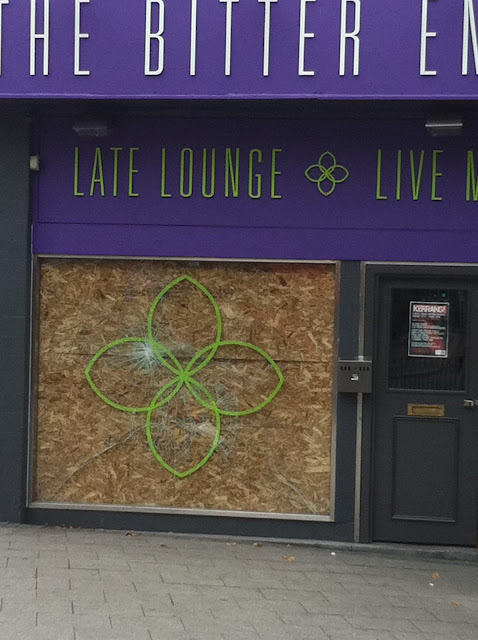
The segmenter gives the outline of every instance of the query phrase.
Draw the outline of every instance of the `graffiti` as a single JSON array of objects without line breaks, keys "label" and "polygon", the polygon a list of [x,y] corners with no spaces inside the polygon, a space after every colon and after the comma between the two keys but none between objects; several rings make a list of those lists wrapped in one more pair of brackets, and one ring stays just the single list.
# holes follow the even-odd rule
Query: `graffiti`
[{"label": "graffiti", "polygon": [[[284,382],[283,375],[276,362],[260,347],[245,341],[222,340],[223,326],[220,309],[210,292],[201,284],[189,276],[183,275],[166,286],[155,299],[149,311],[146,336],[121,338],[102,347],[89,363],[85,372],[86,379],[96,395],[107,404],[120,411],[146,415],[145,428],[149,448],[156,459],[165,469],[178,478],[186,478],[205,465],[221,443],[221,418],[226,417],[234,419],[261,411],[277,396]],[[212,343],[202,348],[188,361],[184,362],[184,349],[174,349],[174,341],[168,348],[154,333],[154,315],[171,290],[182,282],[188,282],[204,295],[212,306],[216,320],[215,338]],[[272,392],[257,405],[241,409],[237,398],[219,380],[203,383],[198,380],[198,374],[206,370],[220,349],[231,347],[256,359],[259,355],[277,376],[277,383]],[[129,406],[115,401],[102,392],[93,379],[92,372],[99,361],[111,354],[111,350],[126,344],[131,347],[130,364],[133,369],[140,369],[154,381],[159,369],[163,378],[157,391],[147,406]],[[186,466],[192,457],[191,449],[195,443],[208,437],[213,441],[206,454],[197,462],[182,472],[178,467]],[[176,398],[176,411],[171,411],[171,401]],[[180,432],[183,436],[175,438],[175,432]],[[235,422],[228,429],[234,428]]]}]

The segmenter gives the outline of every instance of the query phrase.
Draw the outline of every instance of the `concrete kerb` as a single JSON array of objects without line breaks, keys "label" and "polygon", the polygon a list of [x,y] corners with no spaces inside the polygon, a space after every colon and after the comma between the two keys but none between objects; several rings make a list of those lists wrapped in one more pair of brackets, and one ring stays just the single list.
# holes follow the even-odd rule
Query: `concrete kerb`
[{"label": "concrete kerb", "polygon": [[[244,545],[258,543],[272,545],[298,547],[309,547],[337,552],[346,552],[372,554],[388,557],[407,558],[415,558],[423,560],[438,560],[454,562],[478,564],[478,548],[468,547],[424,545],[389,543],[366,543],[344,542],[324,540],[311,540],[276,538],[236,536],[229,536],[210,534],[187,534],[172,532],[135,531],[138,535],[152,537],[157,536],[184,539],[225,542],[233,542]],[[43,529],[61,530],[64,528],[30,525],[20,525],[4,523],[0,523],[0,527],[6,528],[25,527]],[[127,533],[127,531],[104,529],[89,530],[96,533]],[[88,529],[65,527],[65,531],[70,531],[80,530],[87,533]]]},{"label": "concrete kerb", "polygon": [[[236,536],[227,536],[178,534],[169,532],[165,535],[174,537],[179,536],[198,539],[240,543],[245,544],[257,542],[265,544],[286,545],[293,547],[308,547],[339,552],[367,553],[389,557],[426,559],[456,562],[478,563],[478,548],[447,546],[417,545],[390,543],[359,543],[319,540],[315,540],[264,538],[259,538]],[[150,531],[143,535],[151,534]]]}]

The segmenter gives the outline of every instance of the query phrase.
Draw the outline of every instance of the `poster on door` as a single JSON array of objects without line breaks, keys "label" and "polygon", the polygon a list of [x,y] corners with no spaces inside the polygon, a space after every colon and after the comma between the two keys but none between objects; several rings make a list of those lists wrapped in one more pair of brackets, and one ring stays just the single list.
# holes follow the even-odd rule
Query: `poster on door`
[{"label": "poster on door", "polygon": [[434,302],[424,302],[410,301],[410,308],[408,342],[408,356],[415,357],[423,357],[448,358],[449,318],[449,302],[436,303]]}]

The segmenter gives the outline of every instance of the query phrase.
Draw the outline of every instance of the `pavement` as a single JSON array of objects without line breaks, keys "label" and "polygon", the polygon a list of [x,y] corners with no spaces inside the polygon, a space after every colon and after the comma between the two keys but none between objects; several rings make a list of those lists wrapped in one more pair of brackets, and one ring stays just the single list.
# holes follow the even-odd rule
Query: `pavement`
[{"label": "pavement", "polygon": [[438,557],[386,546],[378,550],[336,544],[319,546],[134,532],[0,525],[0,640],[478,640],[478,564],[443,553]]}]

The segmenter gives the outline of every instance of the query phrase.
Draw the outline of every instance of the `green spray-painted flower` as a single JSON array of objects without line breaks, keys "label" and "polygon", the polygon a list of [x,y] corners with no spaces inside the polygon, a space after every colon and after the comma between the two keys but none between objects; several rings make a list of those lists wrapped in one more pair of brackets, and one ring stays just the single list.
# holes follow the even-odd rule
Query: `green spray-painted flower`
[{"label": "green spray-painted flower", "polygon": [[[238,417],[258,412],[270,403],[279,392],[283,384],[283,375],[275,361],[265,351],[248,342],[222,340],[222,320],[219,308],[210,292],[201,284],[187,275],[183,275],[166,286],[153,302],[149,312],[147,337],[130,337],[119,339],[104,346],[93,358],[88,365],[85,372],[86,378],[93,391],[107,404],[118,410],[135,414],[146,413],[146,433],[150,449],[157,460],[163,467],[178,478],[187,477],[205,465],[216,449],[220,440],[221,426],[221,416],[229,416]],[[152,418],[154,411],[168,404],[183,388],[187,389],[196,402],[215,416],[215,433],[213,443],[206,455],[190,469],[181,472],[169,465],[160,454],[153,440],[152,431]],[[205,295],[213,307],[216,320],[215,341],[198,351],[186,366],[182,366],[177,356],[154,336],[153,319],[157,308],[171,289],[185,280],[189,282]],[[277,385],[267,398],[252,408],[232,410],[221,407],[221,402],[196,379],[197,374],[207,367],[220,348],[228,346],[250,350],[263,357],[277,375]],[[92,370],[101,357],[114,348],[131,342],[145,353],[148,357],[168,371],[170,379],[162,384],[149,405],[132,407],[113,401],[98,388],[91,376]]]}]

